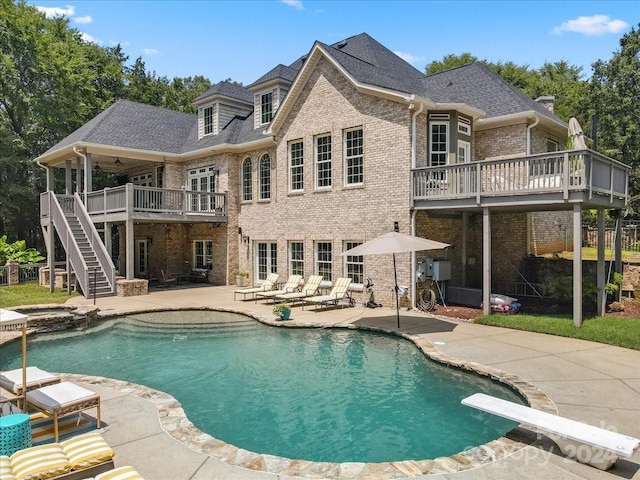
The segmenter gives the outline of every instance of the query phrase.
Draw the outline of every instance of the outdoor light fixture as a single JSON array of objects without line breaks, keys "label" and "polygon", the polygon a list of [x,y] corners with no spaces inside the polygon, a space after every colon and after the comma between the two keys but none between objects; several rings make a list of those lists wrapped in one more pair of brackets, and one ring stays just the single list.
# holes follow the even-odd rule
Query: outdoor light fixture
[{"label": "outdoor light fixture", "polygon": [[115,166],[119,168],[120,167],[122,166],[122,163],[119,158],[116,158],[115,163],[114,161]]}]

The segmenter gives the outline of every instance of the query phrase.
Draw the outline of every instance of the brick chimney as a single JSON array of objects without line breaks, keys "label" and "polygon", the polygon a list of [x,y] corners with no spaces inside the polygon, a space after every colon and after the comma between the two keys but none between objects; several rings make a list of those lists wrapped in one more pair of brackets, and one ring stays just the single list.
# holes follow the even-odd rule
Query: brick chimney
[{"label": "brick chimney", "polygon": [[554,103],[555,97],[550,95],[551,96],[542,96],[538,97],[535,101],[542,106],[548,110],[552,113],[554,113]]}]

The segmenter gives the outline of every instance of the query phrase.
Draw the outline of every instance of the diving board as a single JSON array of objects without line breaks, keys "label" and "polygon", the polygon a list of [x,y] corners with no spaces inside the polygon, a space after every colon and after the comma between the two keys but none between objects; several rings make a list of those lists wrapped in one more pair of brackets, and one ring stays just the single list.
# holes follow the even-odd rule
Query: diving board
[{"label": "diving board", "polygon": [[461,404],[534,427],[534,430],[539,430],[548,435],[558,446],[563,454],[605,471],[612,466],[619,457],[630,457],[640,448],[640,440],[635,438],[528,407],[481,393],[477,393],[461,400]]}]

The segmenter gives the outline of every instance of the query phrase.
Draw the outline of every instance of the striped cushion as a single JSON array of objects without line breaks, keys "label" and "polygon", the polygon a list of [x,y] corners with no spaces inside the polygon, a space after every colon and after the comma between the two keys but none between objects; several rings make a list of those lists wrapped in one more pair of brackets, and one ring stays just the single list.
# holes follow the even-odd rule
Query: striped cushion
[{"label": "striped cushion", "polygon": [[95,480],[145,480],[140,475],[133,467],[129,466],[124,466],[103,473],[95,477]]},{"label": "striped cushion", "polygon": [[72,470],[78,470],[85,469],[105,462],[111,459],[115,453],[100,434],[94,432],[74,437],[59,443],[62,450],[69,460]]},{"label": "striped cushion", "polygon": [[0,456],[0,479],[5,480],[16,480],[16,478],[12,471],[11,467],[10,458],[6,456]]},{"label": "striped cushion", "polygon": [[18,480],[42,480],[61,475],[70,471],[71,466],[60,445],[55,443],[28,448],[15,453],[10,457],[12,472]]}]

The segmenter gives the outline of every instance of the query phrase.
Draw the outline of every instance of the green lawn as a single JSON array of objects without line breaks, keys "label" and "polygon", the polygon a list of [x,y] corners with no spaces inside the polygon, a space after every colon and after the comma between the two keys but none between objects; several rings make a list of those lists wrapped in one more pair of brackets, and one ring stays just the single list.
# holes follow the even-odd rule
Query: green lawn
[{"label": "green lawn", "polygon": [[635,319],[612,317],[595,317],[584,320],[580,328],[574,327],[572,318],[565,316],[541,316],[517,314],[513,315],[494,314],[476,319],[475,323],[497,326],[574,338],[586,340],[640,350],[640,319]]},{"label": "green lawn", "polygon": [[70,298],[77,295],[76,291],[69,295],[62,289],[56,289],[54,293],[50,293],[48,287],[43,287],[36,283],[27,283],[14,286],[4,286],[0,287],[0,308],[4,308],[21,305],[46,304],[59,304],[63,303]]},{"label": "green lawn", "polygon": [[[626,263],[640,263],[640,252],[624,250],[622,252],[622,261]],[[582,260],[597,260],[597,249],[592,247],[582,247]],[[573,251],[567,251],[565,252],[561,252],[557,254],[560,258],[571,260],[573,259]],[[615,260],[614,255],[611,249],[605,249],[605,260]],[[550,258],[554,256],[550,254],[545,256]]]}]

